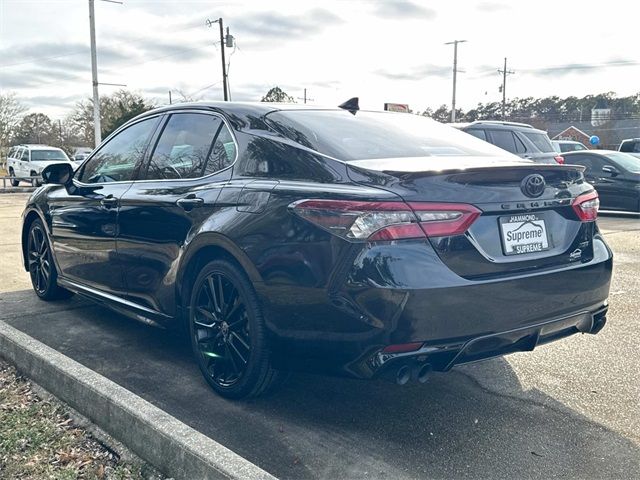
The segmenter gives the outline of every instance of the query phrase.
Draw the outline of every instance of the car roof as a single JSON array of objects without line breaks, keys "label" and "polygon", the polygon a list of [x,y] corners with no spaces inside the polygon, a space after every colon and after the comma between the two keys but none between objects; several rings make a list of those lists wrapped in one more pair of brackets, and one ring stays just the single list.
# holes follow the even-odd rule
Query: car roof
[{"label": "car roof", "polygon": [[55,149],[60,150],[60,148],[58,147],[51,146],[44,144],[21,144],[16,146],[20,147],[24,147],[27,148],[31,150],[50,149]]},{"label": "car roof", "polygon": [[561,154],[565,157],[570,156],[590,154],[604,155],[613,153],[617,154],[625,152],[620,152],[616,150],[594,150],[588,149],[590,150],[583,150],[568,152]]},{"label": "car roof", "polygon": [[543,130],[539,130],[528,124],[523,123],[503,121],[485,120],[479,120],[470,123],[465,126],[460,128],[464,130],[482,126],[489,126],[493,129],[514,130],[528,132],[543,133],[547,133]]},{"label": "car roof", "polygon": [[[243,102],[207,101],[205,102],[191,102],[167,105],[145,112],[131,120],[126,124],[151,116],[164,113],[169,113],[173,111],[198,110],[221,113],[231,123],[236,130],[257,129],[265,130],[269,128],[264,123],[264,118],[267,114],[279,111],[292,110],[305,111],[337,111],[342,112],[347,111],[336,106],[323,106],[304,104],[268,102]],[[375,111],[391,115],[398,115],[398,112]],[[361,111],[371,112],[374,110],[361,109]]]}]

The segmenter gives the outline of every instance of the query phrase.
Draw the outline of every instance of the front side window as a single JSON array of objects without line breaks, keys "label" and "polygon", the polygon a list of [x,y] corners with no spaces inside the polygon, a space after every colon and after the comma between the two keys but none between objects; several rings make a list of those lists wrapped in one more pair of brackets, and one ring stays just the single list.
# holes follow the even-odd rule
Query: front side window
[{"label": "front side window", "polygon": [[235,156],[235,144],[226,126],[220,118],[213,115],[194,113],[177,113],[170,117],[162,132],[149,162],[145,179],[174,179],[197,178],[215,172],[231,164]]},{"label": "front side window", "polygon": [[158,118],[151,118],[136,123],[121,131],[107,143],[103,146],[83,165],[78,181],[85,183],[101,183],[117,181],[128,181],[133,179],[137,165],[142,158],[149,139],[155,128],[158,121]]},{"label": "front side window", "polygon": [[29,161],[29,150],[25,148],[22,151],[21,160],[24,161]]}]

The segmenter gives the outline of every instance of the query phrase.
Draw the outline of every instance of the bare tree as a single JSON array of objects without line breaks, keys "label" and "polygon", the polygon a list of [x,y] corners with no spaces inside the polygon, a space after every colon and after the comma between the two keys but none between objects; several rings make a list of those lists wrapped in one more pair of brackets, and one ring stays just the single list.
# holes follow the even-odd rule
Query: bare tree
[{"label": "bare tree", "polygon": [[16,98],[14,93],[0,94],[0,149],[6,148],[8,145],[15,131],[21,120],[21,118],[26,109]]}]

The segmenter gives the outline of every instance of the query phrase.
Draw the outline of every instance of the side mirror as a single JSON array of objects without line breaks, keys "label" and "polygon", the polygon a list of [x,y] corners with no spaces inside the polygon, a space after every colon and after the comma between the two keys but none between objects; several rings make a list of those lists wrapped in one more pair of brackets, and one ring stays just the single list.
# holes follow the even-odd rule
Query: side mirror
[{"label": "side mirror", "polygon": [[57,164],[52,164],[44,168],[42,172],[43,183],[47,184],[62,185],[68,186],[67,185],[71,184],[73,173],[73,169],[71,163],[55,163]]},{"label": "side mirror", "polygon": [[608,165],[606,165],[602,167],[602,170],[603,172],[611,174],[612,176],[616,176],[620,173],[618,169],[616,167]]}]

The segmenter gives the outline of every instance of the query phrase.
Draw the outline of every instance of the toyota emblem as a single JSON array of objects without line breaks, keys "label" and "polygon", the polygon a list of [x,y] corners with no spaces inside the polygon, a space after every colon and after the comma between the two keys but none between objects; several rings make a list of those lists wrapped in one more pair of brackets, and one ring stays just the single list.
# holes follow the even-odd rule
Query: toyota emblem
[{"label": "toyota emblem", "polygon": [[521,185],[521,189],[524,194],[529,197],[534,198],[541,196],[545,190],[546,184],[545,180],[543,176],[539,174],[532,174],[527,176],[522,180]]}]

